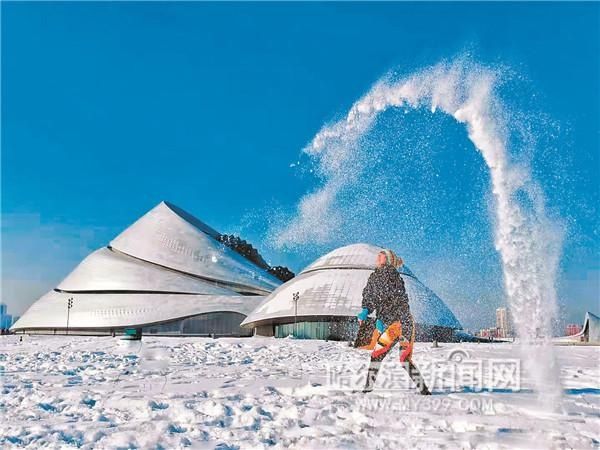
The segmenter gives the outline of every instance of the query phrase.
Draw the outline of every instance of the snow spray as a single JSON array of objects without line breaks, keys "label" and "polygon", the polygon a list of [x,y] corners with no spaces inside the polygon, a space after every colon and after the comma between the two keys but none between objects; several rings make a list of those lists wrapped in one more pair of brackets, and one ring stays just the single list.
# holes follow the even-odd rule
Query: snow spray
[{"label": "snow spray", "polygon": [[493,215],[495,247],[501,258],[505,290],[524,358],[524,367],[533,376],[540,398],[549,407],[558,404],[561,390],[551,342],[552,326],[557,310],[555,279],[562,246],[562,230],[560,224],[550,218],[546,210],[544,194],[528,168],[510,160],[510,116],[496,91],[502,75],[499,71],[462,59],[441,63],[401,79],[383,78],[355,103],[341,120],[323,127],[303,150],[315,163],[315,167],[323,182],[320,188],[306,195],[300,200],[296,214],[275,236],[275,245],[325,243],[340,226],[343,219],[336,208],[336,197],[344,189],[358,181],[360,175],[361,139],[374,125],[379,115],[390,108],[427,109],[447,114],[466,127],[469,139],[482,157],[489,172],[493,202]]}]

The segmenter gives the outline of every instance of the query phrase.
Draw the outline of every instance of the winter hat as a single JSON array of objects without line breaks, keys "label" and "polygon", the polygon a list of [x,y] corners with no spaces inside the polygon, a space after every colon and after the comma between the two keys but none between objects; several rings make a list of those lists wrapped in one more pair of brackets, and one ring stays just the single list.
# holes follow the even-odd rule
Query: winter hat
[{"label": "winter hat", "polygon": [[386,263],[396,268],[402,267],[403,263],[403,262],[402,258],[397,256],[391,249],[386,249],[380,252],[386,256]]}]

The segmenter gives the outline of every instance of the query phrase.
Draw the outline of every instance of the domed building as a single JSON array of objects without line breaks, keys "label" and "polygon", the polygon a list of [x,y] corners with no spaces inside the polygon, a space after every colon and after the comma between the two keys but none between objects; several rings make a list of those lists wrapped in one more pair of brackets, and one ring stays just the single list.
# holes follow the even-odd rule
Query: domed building
[{"label": "domed building", "polygon": [[35,302],[10,329],[16,332],[41,333],[63,333],[67,331],[79,334],[113,334],[131,328],[152,334],[251,335],[251,330],[240,328],[241,321],[281,282],[264,269],[220,242],[218,232],[181,209],[167,202],[162,202],[119,235],[107,246],[94,252],[82,261],[58,286]]},{"label": "domed building", "polygon": [[[244,320],[241,325],[254,329],[257,335],[284,337],[292,334],[299,337],[323,339],[352,340],[356,334],[357,326],[356,315],[361,311],[362,291],[375,267],[376,257],[382,248],[367,244],[355,244],[339,248],[321,257],[307,267],[296,277],[277,288],[262,301]],[[416,323],[418,340],[430,340],[451,341],[455,339],[454,332],[463,328],[452,312],[438,296],[417,279],[415,275],[404,265],[399,270],[409,298],[410,307]]]}]

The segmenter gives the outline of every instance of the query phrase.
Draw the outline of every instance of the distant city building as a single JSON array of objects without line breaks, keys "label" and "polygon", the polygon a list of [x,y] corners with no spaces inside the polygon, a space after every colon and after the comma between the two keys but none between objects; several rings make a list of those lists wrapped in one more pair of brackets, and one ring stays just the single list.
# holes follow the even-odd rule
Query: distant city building
[{"label": "distant city building", "polygon": [[581,325],[577,324],[568,324],[566,327],[565,336],[572,336],[577,334],[581,332],[582,328]]},{"label": "distant city building", "polygon": [[511,330],[509,318],[507,308],[503,307],[496,309],[496,320],[497,338],[506,338],[510,337],[512,333]]},{"label": "distant city building", "polygon": [[0,329],[3,333],[11,327],[13,323],[13,319],[12,315],[7,313],[7,305],[5,304],[0,304]]},{"label": "distant city building", "polygon": [[4,329],[6,330],[10,328],[13,322],[13,319],[11,314],[4,314],[2,317],[2,329]]},{"label": "distant city building", "polygon": [[476,336],[480,338],[487,339],[503,339],[507,337],[508,337],[505,333],[504,331],[499,328],[493,327],[489,328],[486,328],[480,329]]},{"label": "distant city building", "polygon": [[493,339],[497,337],[497,332],[496,328],[484,328],[479,330],[478,337],[486,339]]},{"label": "distant city building", "polygon": [[507,308],[503,307],[496,309],[496,322],[495,327],[485,328],[480,329],[476,336],[485,339],[506,339],[512,337],[512,332],[509,315]]}]

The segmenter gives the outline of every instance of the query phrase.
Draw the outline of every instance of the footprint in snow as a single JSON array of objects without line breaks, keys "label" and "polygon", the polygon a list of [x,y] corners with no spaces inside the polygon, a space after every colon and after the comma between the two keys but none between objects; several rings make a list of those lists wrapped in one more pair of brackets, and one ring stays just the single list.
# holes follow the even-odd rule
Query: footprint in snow
[{"label": "footprint in snow", "polygon": [[169,403],[157,402],[153,400],[148,403],[149,407],[153,410],[164,410],[168,408],[169,407]]},{"label": "footprint in snow", "polygon": [[46,411],[51,412],[56,412],[57,410],[57,409],[54,405],[47,403],[38,403],[38,407]]},{"label": "footprint in snow", "polygon": [[239,446],[226,444],[227,443],[219,443],[215,448],[215,450],[239,450],[240,448]]},{"label": "footprint in snow", "polygon": [[171,423],[168,427],[168,433],[171,434],[184,433],[188,430],[187,429],[178,425],[172,424]]},{"label": "footprint in snow", "polygon": [[91,398],[86,398],[81,400],[81,403],[89,407],[90,409],[94,407],[97,401]]}]

